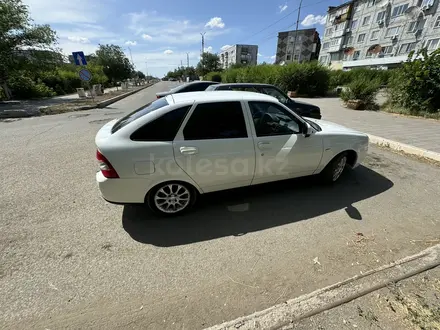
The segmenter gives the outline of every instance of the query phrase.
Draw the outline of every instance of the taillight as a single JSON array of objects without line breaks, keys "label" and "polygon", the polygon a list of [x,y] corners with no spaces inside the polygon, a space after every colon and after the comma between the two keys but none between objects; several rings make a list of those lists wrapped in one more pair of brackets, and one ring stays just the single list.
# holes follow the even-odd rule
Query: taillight
[{"label": "taillight", "polygon": [[156,98],[159,99],[162,97],[158,95],[157,96],[156,94]]},{"label": "taillight", "polygon": [[100,169],[105,178],[119,178],[119,176],[116,171],[111,164],[99,150],[97,150],[96,157],[98,161]]}]

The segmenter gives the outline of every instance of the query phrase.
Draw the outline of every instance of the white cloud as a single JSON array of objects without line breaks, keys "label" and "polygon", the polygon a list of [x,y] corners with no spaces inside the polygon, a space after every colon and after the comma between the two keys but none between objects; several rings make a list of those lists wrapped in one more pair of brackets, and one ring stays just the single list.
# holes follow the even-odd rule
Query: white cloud
[{"label": "white cloud", "polygon": [[[152,38],[150,42],[165,44],[185,45],[198,44],[201,42],[201,37],[200,33],[204,30],[204,24],[191,22],[187,20],[181,20],[159,15],[156,13],[152,13],[143,11],[141,12],[127,14],[128,22],[127,26],[131,34],[138,36],[148,33]],[[230,29],[209,29],[205,35],[205,41],[209,40],[226,33],[230,32]]]},{"label": "white cloud", "polygon": [[143,34],[142,37],[144,40],[152,40],[152,37],[151,36],[147,34]]},{"label": "white cloud", "polygon": [[263,56],[261,53],[256,54],[260,57]]},{"label": "white cloud", "polygon": [[276,56],[277,55],[272,55],[274,56],[270,56],[270,59],[275,60]]},{"label": "white cloud", "polygon": [[214,48],[210,46],[206,48],[205,46],[204,52],[211,53],[212,53],[213,49]]},{"label": "white cloud", "polygon": [[233,46],[229,45],[225,45],[220,48],[222,51],[223,51]]},{"label": "white cloud", "polygon": [[131,41],[129,40],[125,42],[125,45],[129,46],[133,46],[137,45],[137,42],[135,41]]},{"label": "white cloud", "polygon": [[165,50],[163,53],[167,55],[173,54],[174,52],[172,50],[168,49],[169,50]]},{"label": "white cloud", "polygon": [[68,0],[57,0],[55,5],[52,0],[23,0],[24,4],[29,6],[31,17],[38,23],[42,23],[42,22],[50,24],[57,23],[63,24],[82,23],[95,23],[101,15],[105,17],[107,12],[107,6],[103,3],[97,1],[79,0],[72,1]]},{"label": "white cloud", "polygon": [[85,44],[90,43],[90,40],[88,38],[76,36],[70,36],[68,37],[67,38],[67,39],[73,42]]},{"label": "white cloud", "polygon": [[318,24],[322,25],[325,24],[327,17],[327,16],[318,15],[308,14],[300,24],[306,27]]},{"label": "white cloud", "polygon": [[218,17],[212,17],[205,25],[205,27],[217,28],[221,28],[221,29],[225,27],[225,23],[223,22],[222,18]]},{"label": "white cloud", "polygon": [[287,4],[283,4],[285,5],[279,5],[278,8],[279,6],[279,11],[280,13],[284,11],[288,8]]}]

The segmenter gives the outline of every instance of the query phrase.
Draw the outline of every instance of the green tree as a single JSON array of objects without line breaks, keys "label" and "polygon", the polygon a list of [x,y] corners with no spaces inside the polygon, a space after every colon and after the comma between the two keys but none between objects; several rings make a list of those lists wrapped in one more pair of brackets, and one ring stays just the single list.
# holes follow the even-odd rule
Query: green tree
[{"label": "green tree", "polygon": [[202,55],[201,59],[197,66],[197,74],[201,76],[205,76],[207,73],[212,72],[216,72],[221,71],[221,67],[219,55],[206,52],[205,51]]},{"label": "green tree", "polygon": [[135,75],[140,79],[145,79],[146,77],[144,73],[140,71],[137,71]]},{"label": "green tree", "polygon": [[134,72],[133,66],[125,55],[121,47],[120,46],[109,44],[111,45],[105,44],[107,45],[99,45],[97,52],[96,50],[97,63],[102,66],[105,74],[108,78],[113,84],[119,81],[121,81],[132,77]]},{"label": "green tree", "polygon": [[27,70],[35,72],[43,70],[50,67],[54,68],[62,60],[58,50],[53,47],[57,40],[56,33],[51,29],[49,25],[40,25],[32,24],[32,20],[29,14],[28,7],[20,0],[0,0],[0,84],[7,99],[11,98],[11,94],[8,87],[9,80],[12,73],[19,70]]}]

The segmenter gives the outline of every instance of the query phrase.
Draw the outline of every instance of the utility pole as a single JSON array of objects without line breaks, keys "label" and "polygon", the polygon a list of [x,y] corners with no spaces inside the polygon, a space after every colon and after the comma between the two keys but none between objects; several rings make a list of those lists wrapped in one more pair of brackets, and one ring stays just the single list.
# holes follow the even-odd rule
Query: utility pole
[{"label": "utility pole", "polygon": [[[295,35],[294,42],[293,57],[295,57],[296,44],[297,40],[298,29],[300,17],[301,8],[302,4],[302,0],[300,0],[298,11],[297,21],[296,24]],[[298,58],[298,63],[300,59],[301,50],[301,46],[299,51]]]},{"label": "utility pole", "polygon": [[147,61],[145,61],[146,69],[146,79],[148,83],[148,66]]},{"label": "utility pole", "polygon": [[187,51],[186,55],[187,53],[187,66],[189,69],[189,54]]},{"label": "utility pole", "polygon": [[181,67],[183,67],[183,61],[181,59]]},{"label": "utility pole", "polygon": [[201,41],[202,43],[202,48],[201,53],[203,56],[204,50],[204,45],[205,45],[204,41],[204,37],[206,33],[207,32],[202,32],[204,33],[200,33],[202,37]]}]

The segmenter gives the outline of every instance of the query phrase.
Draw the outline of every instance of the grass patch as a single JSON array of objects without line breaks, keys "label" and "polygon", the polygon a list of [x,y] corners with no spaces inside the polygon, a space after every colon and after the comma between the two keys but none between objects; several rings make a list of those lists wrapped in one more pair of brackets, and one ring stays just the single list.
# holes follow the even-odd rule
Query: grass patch
[{"label": "grass patch", "polygon": [[440,112],[435,113],[423,112],[415,113],[410,111],[410,110],[400,107],[391,105],[390,101],[382,105],[380,110],[385,112],[397,114],[416,118],[422,118],[440,120]]}]

